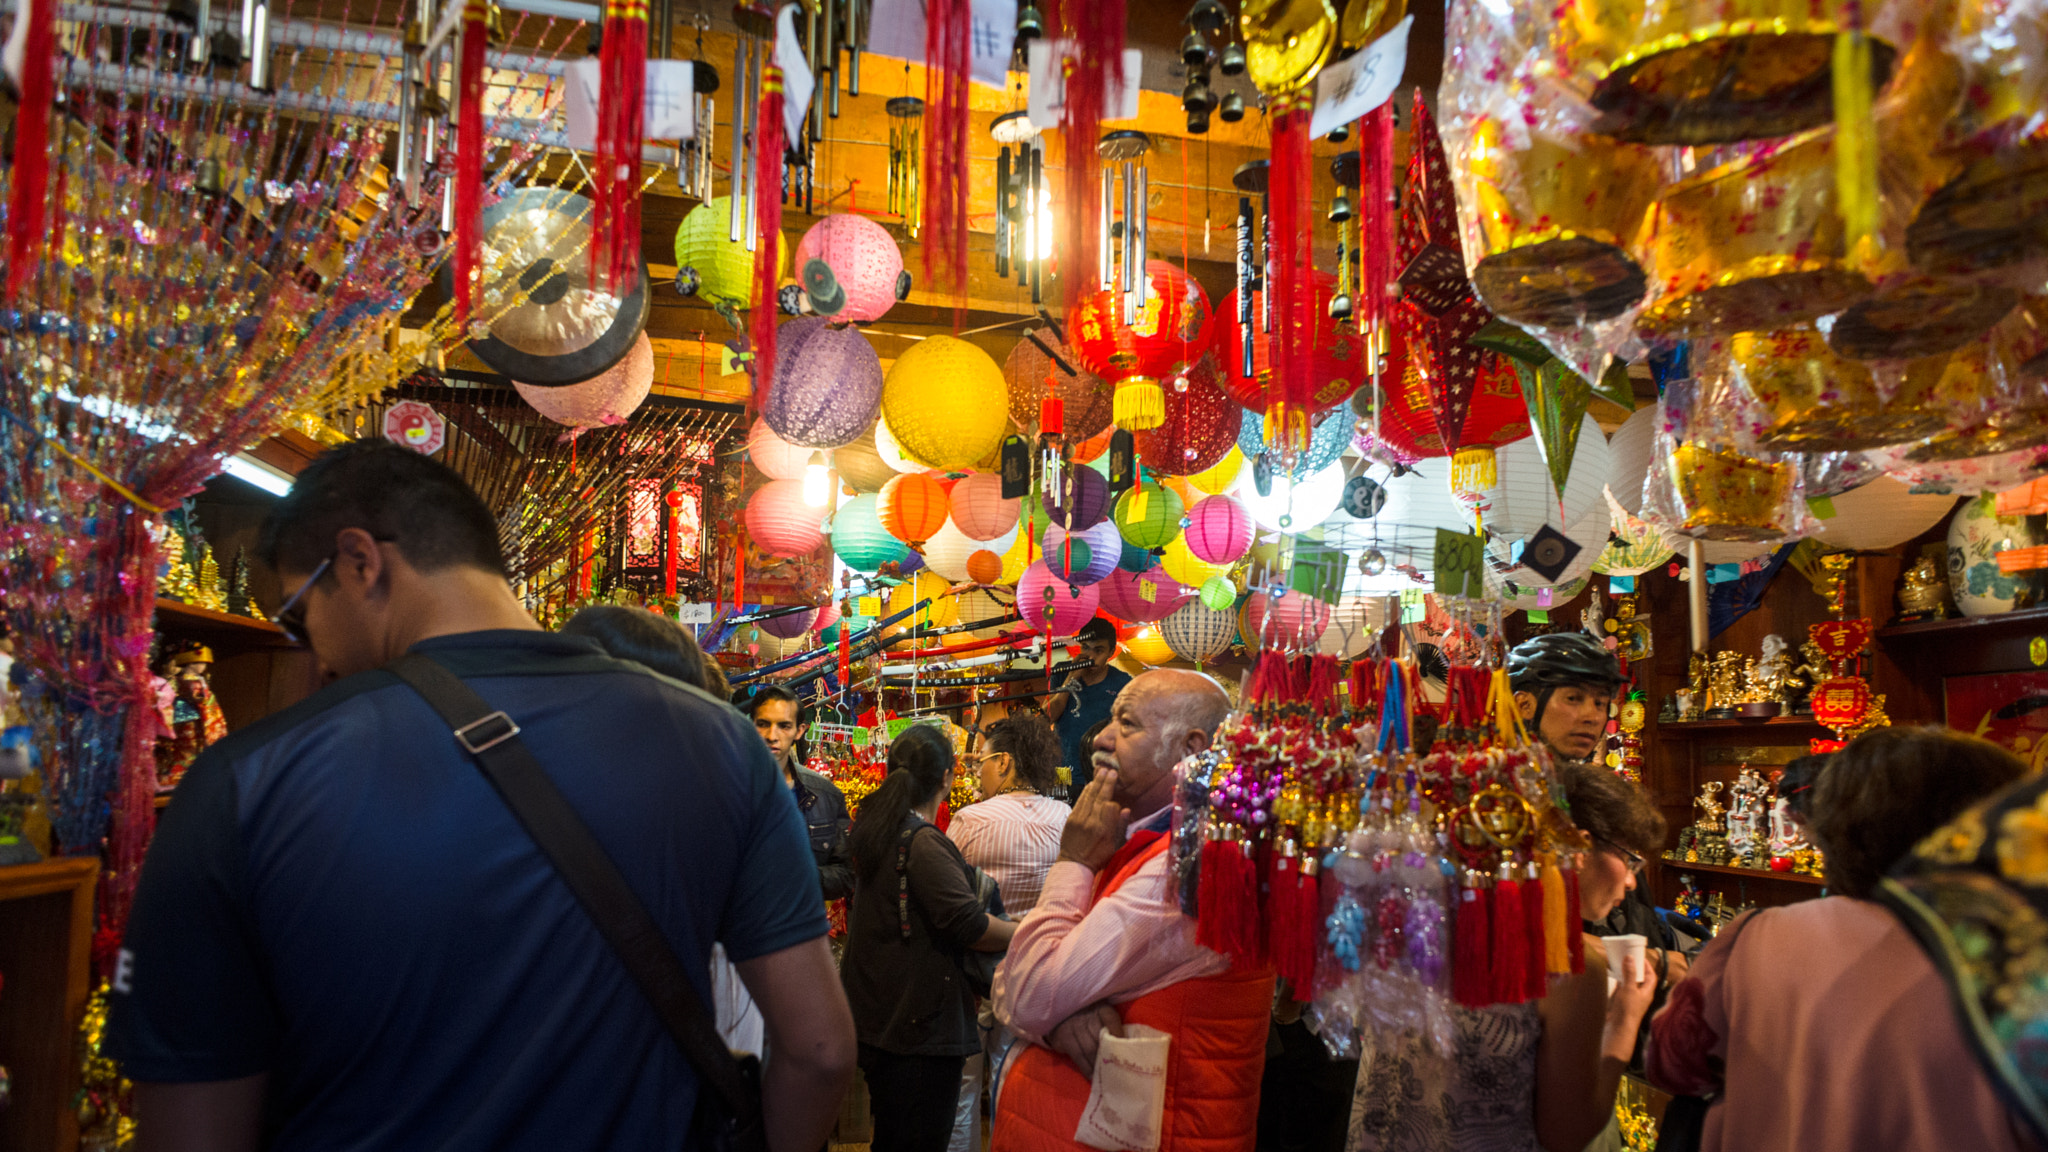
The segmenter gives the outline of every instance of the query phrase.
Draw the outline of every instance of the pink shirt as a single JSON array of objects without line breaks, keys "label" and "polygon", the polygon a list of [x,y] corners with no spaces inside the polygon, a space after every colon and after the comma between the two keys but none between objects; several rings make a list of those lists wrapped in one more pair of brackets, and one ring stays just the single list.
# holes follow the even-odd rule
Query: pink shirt
[{"label": "pink shirt", "polygon": [[1895,915],[1878,904],[1846,897],[1829,897],[1758,913],[1730,939],[1731,928],[1707,946],[1654,1021],[1646,1056],[1649,1080],[1671,1092],[1697,1094],[1719,1074],[1726,1087],[1705,1118],[1702,1147],[1707,1152],[1752,1152],[1763,1149],[1833,1152],[1940,1149],[2003,1152],[2036,1148],[2009,1114],[1966,1043],[1947,986]]},{"label": "pink shirt", "polygon": [[959,809],[946,831],[968,863],[993,876],[1001,893],[1006,914],[1019,919],[1037,904],[1047,873],[1058,854],[1061,833],[1071,812],[1068,804],[1032,792],[1011,792]]},{"label": "pink shirt", "polygon": [[993,1001],[997,1019],[1036,1044],[1068,1018],[1098,1003],[1124,1004],[1164,987],[1191,979],[1222,975],[1230,969],[1230,959],[1195,943],[1196,921],[1182,913],[1170,884],[1169,853],[1161,853],[1143,865],[1127,882],[1098,902],[1092,899],[1097,873],[1076,862],[1053,863],[1036,907],[1020,925],[994,978]]}]

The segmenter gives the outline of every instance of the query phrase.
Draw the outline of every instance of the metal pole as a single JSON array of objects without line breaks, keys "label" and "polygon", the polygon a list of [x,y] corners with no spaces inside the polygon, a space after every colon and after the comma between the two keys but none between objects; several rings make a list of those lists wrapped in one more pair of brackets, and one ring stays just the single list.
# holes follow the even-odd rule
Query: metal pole
[{"label": "metal pole", "polygon": [[1699,540],[1695,539],[1688,542],[1688,558],[1690,577],[1688,592],[1691,650],[1697,653],[1706,653],[1709,642],[1708,627],[1706,567],[1703,558],[1703,546]]}]

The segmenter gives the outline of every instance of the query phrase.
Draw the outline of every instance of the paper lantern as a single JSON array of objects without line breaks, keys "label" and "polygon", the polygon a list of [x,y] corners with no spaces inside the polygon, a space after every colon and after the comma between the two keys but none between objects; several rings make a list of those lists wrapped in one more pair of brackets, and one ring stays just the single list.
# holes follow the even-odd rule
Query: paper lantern
[{"label": "paper lantern", "polygon": [[1332,610],[1330,623],[1323,633],[1317,644],[1319,653],[1337,657],[1341,660],[1355,659],[1365,654],[1386,624],[1388,615],[1387,598],[1383,596],[1350,595],[1344,597]]},{"label": "paper lantern", "polygon": [[1024,526],[1020,524],[1011,545],[1002,555],[1002,574],[995,583],[1008,585],[1013,584],[1019,579],[1030,562],[1036,558],[1037,548],[1037,536],[1035,532],[1024,530]]},{"label": "paper lantern", "polygon": [[857,493],[875,493],[898,473],[881,459],[876,442],[876,426],[872,426],[853,442],[835,450],[832,455],[832,464],[842,483]]},{"label": "paper lantern", "polygon": [[1160,624],[1160,633],[1176,656],[1190,662],[1200,664],[1213,660],[1229,649],[1237,634],[1237,619],[1235,613],[1210,609],[1197,600],[1191,600],[1166,617]]},{"label": "paper lantern", "polygon": [[873,346],[857,329],[836,327],[819,317],[798,317],[783,324],[778,331],[773,383],[762,410],[764,420],[783,440],[801,447],[831,449],[855,442],[875,421],[880,405],[882,370]]},{"label": "paper lantern", "polygon": [[[1313,428],[1309,449],[1300,455],[1292,471],[1298,476],[1316,472],[1336,462],[1351,444],[1357,424],[1357,418],[1346,407],[1320,416]],[[1248,410],[1243,413],[1237,447],[1242,456],[1254,460],[1266,452],[1264,420],[1257,412]],[[1278,471],[1277,458],[1273,466]]]},{"label": "paper lantern", "polygon": [[[1346,403],[1365,380],[1367,366],[1357,325],[1331,318],[1328,309],[1336,289],[1336,277],[1329,272],[1314,272],[1315,303],[1312,312],[1316,323],[1310,342],[1315,351],[1310,364],[1314,385],[1313,406],[1319,411]],[[1243,335],[1238,320],[1238,291],[1232,290],[1219,305],[1209,331],[1212,355],[1221,368],[1221,382],[1230,397],[1248,411],[1264,415],[1269,403],[1267,387],[1272,375],[1271,347],[1280,333],[1261,330],[1260,316],[1265,305],[1263,292],[1254,291],[1252,335],[1253,373],[1244,374]]]},{"label": "paper lantern", "polygon": [[1186,483],[1202,494],[1214,495],[1226,492],[1235,484],[1245,463],[1245,455],[1234,445],[1223,459],[1210,468],[1193,474],[1185,478]]},{"label": "paper lantern", "polygon": [[875,430],[876,451],[883,464],[895,473],[920,473],[934,470],[932,465],[910,456],[903,451],[900,444],[884,421],[878,421]]},{"label": "paper lantern", "polygon": [[[987,551],[983,544],[967,537],[950,518],[932,535],[919,550],[930,570],[949,581],[957,583],[968,581],[968,561],[975,553]],[[998,575],[1000,560],[997,556]]]},{"label": "paper lantern", "polygon": [[832,293],[814,286],[810,262],[819,261],[830,271],[830,286],[843,296],[843,304],[830,317],[835,322],[868,322],[883,316],[897,301],[897,284],[904,270],[901,253],[892,236],[881,225],[863,216],[846,213],[827,215],[807,230],[795,248],[792,266],[797,279],[816,300],[822,295],[830,298]]},{"label": "paper lantern", "polygon": [[1214,577],[1221,576],[1228,568],[1228,564],[1210,563],[1199,558],[1190,550],[1185,534],[1168,543],[1160,556],[1160,566],[1168,576],[1185,585],[1198,588]]},{"label": "paper lantern", "polygon": [[[1583,586],[1584,578],[1604,553],[1604,546],[1611,532],[1612,517],[1603,504],[1559,532],[1579,548],[1569,564],[1553,579],[1522,564],[1507,566],[1510,555],[1505,538],[1496,537],[1488,544],[1497,563],[1485,564],[1486,587],[1473,593],[1474,597],[1500,595],[1505,588],[1508,597],[1523,608],[1561,606],[1575,593],[1565,591],[1574,585]],[[1544,587],[1553,589],[1552,603],[1522,602],[1532,595],[1539,598]]]},{"label": "paper lantern", "polygon": [[1161,667],[1175,658],[1175,653],[1156,626],[1139,629],[1123,642],[1123,648],[1126,654],[1139,663],[1149,668]]},{"label": "paper lantern", "polygon": [[1096,586],[1100,589],[1100,610],[1126,623],[1151,623],[1162,619],[1191,597],[1191,591],[1159,571],[1134,573],[1118,568]]},{"label": "paper lantern", "polygon": [[724,646],[725,651],[749,656],[759,664],[771,663],[799,653],[807,646],[803,635],[787,638],[781,637],[753,623],[736,628]]},{"label": "paper lantern", "polygon": [[1126,541],[1123,546],[1118,565],[1120,570],[1136,573],[1146,572],[1158,566],[1159,558],[1155,551],[1137,548]]},{"label": "paper lantern", "polygon": [[648,397],[653,381],[654,361],[651,343],[643,331],[618,365],[597,376],[577,384],[547,387],[514,382],[516,391],[528,404],[550,420],[580,431],[622,424]]},{"label": "paper lantern", "polygon": [[947,522],[949,503],[945,490],[936,478],[920,473],[898,475],[885,485],[879,494],[878,513],[882,526],[892,535],[918,549]]},{"label": "paper lantern", "polygon": [[1483,516],[1488,529],[1516,539],[1533,535],[1545,524],[1561,529],[1604,505],[1603,490],[1612,472],[1609,445],[1596,420],[1589,416],[1583,418],[1570,473],[1561,498],[1556,491],[1538,439],[1533,437],[1508,445],[1495,454],[1499,484],[1498,504]]},{"label": "paper lantern", "polygon": [[963,533],[973,540],[992,540],[1015,527],[1019,519],[1020,500],[1002,498],[1002,477],[992,473],[976,473],[961,480],[951,491],[951,506],[953,519]]},{"label": "paper lantern", "polygon": [[1104,521],[1110,508],[1108,482],[1102,473],[1089,466],[1067,469],[1058,490],[1041,493],[1041,505],[1053,523],[1077,531],[1092,527]]},{"label": "paper lantern", "polygon": [[1134,431],[1158,427],[1167,420],[1166,381],[1202,355],[1196,340],[1208,315],[1207,302],[1198,284],[1187,277],[1180,268],[1164,260],[1149,260],[1145,266],[1145,290],[1136,325],[1123,325],[1123,294],[1115,289],[1099,289],[1084,296],[1067,318],[1071,344],[1085,366],[1114,385],[1113,420],[1117,426]]},{"label": "paper lantern", "polygon": [[756,491],[746,507],[745,518],[749,536],[763,551],[772,556],[788,558],[810,554],[823,542],[823,509],[805,503],[802,480],[773,480]]},{"label": "paper lantern", "polygon": [[1139,462],[1157,476],[1180,476],[1204,471],[1218,464],[1235,444],[1240,419],[1239,410],[1216,381],[1217,372],[1213,360],[1205,358],[1192,365],[1164,390],[1165,419],[1157,427],[1134,434],[1134,446]]},{"label": "paper lantern", "polygon": [[1236,603],[1237,588],[1225,577],[1214,577],[1203,584],[1199,594],[1201,602],[1207,607],[1219,611],[1227,610]]},{"label": "paper lantern", "polygon": [[827,600],[817,608],[811,626],[811,630],[822,634],[825,630],[833,625],[840,619],[842,610],[837,600]]},{"label": "paper lantern", "polygon": [[[1369,456],[1406,464],[1425,458],[1450,454],[1435,421],[1428,382],[1417,359],[1396,339],[1378,381],[1382,396],[1377,437],[1370,419],[1360,419],[1355,442]],[[1460,441],[1461,447],[1500,447],[1529,435],[1528,411],[1516,373],[1504,357],[1489,351],[1477,351],[1478,368]]]},{"label": "paper lantern", "polygon": [[883,420],[905,454],[940,469],[963,468],[983,459],[996,449],[1007,429],[1008,395],[1001,369],[985,351],[963,340],[938,334],[919,342],[896,360],[885,377],[882,393]]},{"label": "paper lantern", "polygon": [[1181,531],[1181,520],[1184,509],[1181,497],[1169,489],[1157,484],[1138,484],[1123,495],[1116,504],[1114,520],[1125,542],[1146,549],[1161,548]]},{"label": "paper lantern", "polygon": [[1212,496],[1200,501],[1187,511],[1188,525],[1185,535],[1186,548],[1196,558],[1207,564],[1228,565],[1240,559],[1250,546],[1254,532],[1252,517],[1245,508],[1229,496]]},{"label": "paper lantern", "polygon": [[1057,578],[1042,561],[1028,565],[1018,583],[1016,603],[1024,624],[1032,630],[1054,637],[1071,636],[1097,614],[1100,594],[1094,586],[1075,586]]},{"label": "paper lantern", "polygon": [[816,606],[799,611],[766,618],[757,622],[758,627],[763,631],[782,639],[795,639],[813,630],[814,623],[820,614]]},{"label": "paper lantern", "polygon": [[1040,548],[1045,561],[1055,574],[1077,585],[1091,585],[1108,577],[1116,569],[1121,556],[1122,540],[1114,525],[1105,520],[1090,528],[1072,534],[1055,524],[1046,526]]},{"label": "paper lantern", "polygon": [[1001,581],[1005,563],[1001,554],[986,548],[981,548],[970,554],[966,563],[966,575],[970,581],[981,584],[995,584]]},{"label": "paper lantern", "polygon": [[782,439],[764,418],[755,422],[750,429],[747,440],[748,462],[773,481],[800,481],[804,479],[809,462],[815,451],[811,448],[794,445]]},{"label": "paper lantern", "polygon": [[1946,517],[1956,505],[1954,494],[1914,494],[1903,482],[1884,475],[1866,485],[1830,498],[1834,515],[1820,520],[1816,537],[1835,548],[1862,551],[1890,549],[1922,534]]},{"label": "paper lantern", "polygon": [[957,622],[958,601],[948,594],[949,581],[926,569],[890,590],[886,616],[893,616],[929,599],[929,604],[891,626],[890,633],[915,628],[939,628],[949,626]]},{"label": "paper lantern", "polygon": [[1291,589],[1277,598],[1264,591],[1251,593],[1240,611],[1239,620],[1241,631],[1248,645],[1277,648],[1294,648],[1316,642],[1330,623],[1331,604]]},{"label": "paper lantern", "polygon": [[[1110,427],[1112,412],[1112,390],[1109,384],[1083,366],[1078,356],[1047,329],[1040,329],[1016,343],[1004,362],[1003,375],[1008,386],[1011,420],[1029,439],[1041,435],[1045,399],[1060,400],[1062,420],[1061,433],[1069,444],[1094,437]],[[1048,348],[1072,371],[1063,371],[1046,353]]]},{"label": "paper lantern", "polygon": [[1642,511],[1645,483],[1651,471],[1651,462],[1658,423],[1659,405],[1651,404],[1634,412],[1615,432],[1609,440],[1609,486],[1622,510],[1631,515],[1639,515]]},{"label": "paper lantern", "polygon": [[870,574],[877,572],[884,564],[900,563],[910,555],[908,547],[884,528],[879,517],[879,495],[870,493],[858,496],[841,505],[832,521],[832,543],[835,554],[849,569]]},{"label": "paper lantern", "polygon": [[730,240],[731,198],[723,196],[704,202],[686,215],[675,235],[675,254],[679,282],[705,301],[740,309],[753,307],[754,255],[743,239],[737,242]]},{"label": "paper lantern", "polygon": [[1107,451],[1111,437],[1116,430],[1113,426],[1092,437],[1075,444],[1071,454],[1073,462],[1077,464],[1089,464],[1101,458]]}]

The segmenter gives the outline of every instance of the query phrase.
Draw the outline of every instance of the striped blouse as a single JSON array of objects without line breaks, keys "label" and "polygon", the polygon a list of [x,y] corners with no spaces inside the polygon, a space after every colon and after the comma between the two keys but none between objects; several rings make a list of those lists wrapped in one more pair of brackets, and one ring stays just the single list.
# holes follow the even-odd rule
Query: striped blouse
[{"label": "striped blouse", "polygon": [[969,863],[993,876],[1001,893],[1006,914],[1018,920],[1038,902],[1048,871],[1058,855],[1061,833],[1071,811],[1068,804],[1034,793],[1024,791],[1005,793],[966,807],[953,814],[947,833]]}]

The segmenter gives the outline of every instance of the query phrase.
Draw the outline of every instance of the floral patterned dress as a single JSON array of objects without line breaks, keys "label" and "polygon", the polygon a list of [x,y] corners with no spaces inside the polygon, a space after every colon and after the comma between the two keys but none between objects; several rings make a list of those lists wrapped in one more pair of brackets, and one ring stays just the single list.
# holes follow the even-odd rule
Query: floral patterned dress
[{"label": "floral patterned dress", "polygon": [[1447,1056],[1431,1051],[1418,1040],[1405,1040],[1399,1047],[1374,1052],[1361,1062],[1346,1152],[1541,1152],[1534,1129],[1536,1054],[1543,1028],[1536,1003],[1475,1010],[1453,1007],[1457,1049]]}]

